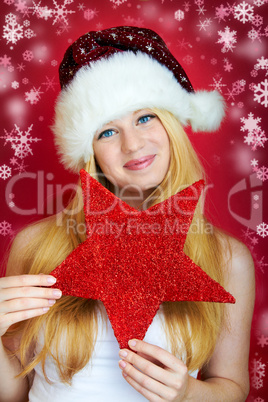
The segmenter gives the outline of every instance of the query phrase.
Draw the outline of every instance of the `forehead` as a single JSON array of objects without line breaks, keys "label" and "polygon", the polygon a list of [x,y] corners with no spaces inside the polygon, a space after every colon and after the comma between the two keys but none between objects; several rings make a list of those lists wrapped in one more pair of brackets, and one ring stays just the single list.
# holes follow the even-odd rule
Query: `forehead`
[{"label": "forehead", "polygon": [[104,124],[102,127],[104,127],[108,125],[115,125],[119,124],[123,122],[134,120],[137,117],[145,113],[152,113],[151,110],[152,109],[147,108],[145,109],[141,109],[131,112],[129,112],[121,117],[110,121]]}]

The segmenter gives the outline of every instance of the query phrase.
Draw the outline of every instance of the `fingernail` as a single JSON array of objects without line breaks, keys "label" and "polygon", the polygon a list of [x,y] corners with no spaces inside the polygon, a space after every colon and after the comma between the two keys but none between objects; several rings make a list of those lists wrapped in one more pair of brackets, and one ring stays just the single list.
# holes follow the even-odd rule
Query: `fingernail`
[{"label": "fingernail", "polygon": [[59,290],[54,290],[53,293],[54,296],[58,298],[60,298],[62,294],[63,293]]},{"label": "fingernail", "polygon": [[129,343],[130,348],[131,347],[135,347],[137,343],[135,340],[130,340]]},{"label": "fingernail", "polygon": [[55,304],[56,303],[55,299],[52,299],[48,300],[49,305],[51,305],[51,306]]},{"label": "fingernail", "polygon": [[47,282],[50,284],[52,284],[56,283],[56,278],[51,276],[47,278]]},{"label": "fingernail", "polygon": [[43,312],[45,312],[49,311],[50,308],[48,307],[44,307],[43,310]]},{"label": "fingernail", "polygon": [[121,368],[125,368],[126,366],[126,362],[125,362],[121,360],[119,361],[119,365]]},{"label": "fingernail", "polygon": [[124,350],[120,350],[119,355],[121,357],[126,357],[127,356],[127,352]]}]

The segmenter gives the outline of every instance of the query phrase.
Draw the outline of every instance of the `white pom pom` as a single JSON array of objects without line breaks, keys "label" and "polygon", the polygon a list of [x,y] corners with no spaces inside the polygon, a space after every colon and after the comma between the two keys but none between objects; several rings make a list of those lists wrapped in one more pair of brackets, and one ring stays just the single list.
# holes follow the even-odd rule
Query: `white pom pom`
[{"label": "white pom pom", "polygon": [[225,103],[223,98],[218,91],[199,91],[194,93],[189,94],[192,111],[192,116],[190,119],[190,121],[193,131],[215,131],[218,129],[225,114]]}]

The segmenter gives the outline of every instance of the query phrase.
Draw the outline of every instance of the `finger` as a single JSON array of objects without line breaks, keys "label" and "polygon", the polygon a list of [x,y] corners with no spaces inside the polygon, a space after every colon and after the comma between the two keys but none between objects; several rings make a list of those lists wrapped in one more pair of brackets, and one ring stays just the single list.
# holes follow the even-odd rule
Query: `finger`
[{"label": "finger", "polygon": [[159,402],[164,400],[158,395],[146,389],[141,387],[135,380],[128,376],[127,375],[125,376],[123,371],[123,376],[128,383],[136,390],[148,400],[152,402]]},{"label": "finger", "polygon": [[17,276],[10,276],[4,277],[0,279],[0,288],[13,288],[17,287],[42,286],[49,286],[53,285],[56,281],[56,278],[51,275],[19,275]]},{"label": "finger", "polygon": [[161,362],[164,366],[177,373],[180,368],[184,371],[186,367],[182,361],[167,351],[158,346],[147,343],[147,342],[135,339],[133,339],[128,342],[130,348],[136,352],[139,352],[146,355],[150,356],[151,358],[155,358],[155,356],[157,356],[157,360]]},{"label": "finger", "polygon": [[136,390],[144,395],[145,391],[148,391],[162,398],[167,395],[167,387],[163,384],[159,382],[147,375],[143,373],[136,368],[131,364],[122,360],[119,362],[119,366],[123,371],[125,378],[128,382],[132,381],[132,385]]},{"label": "finger", "polygon": [[54,289],[38,287],[18,287],[16,288],[11,288],[1,289],[0,292],[0,300],[4,301],[13,300],[11,299],[30,298],[37,298],[54,299],[58,299],[61,297],[62,293],[59,289]]},{"label": "finger", "polygon": [[24,311],[7,314],[0,315],[0,328],[8,328],[14,324],[32,318],[42,315],[48,312],[49,311],[49,307],[43,307],[45,308],[41,308],[29,310],[24,310]]},{"label": "finger", "polygon": [[5,314],[12,313],[25,310],[38,309],[36,308],[50,307],[54,305],[56,301],[55,299],[50,299],[42,298],[44,299],[32,298],[24,298],[20,299],[15,299],[7,301],[0,303],[0,314]]},{"label": "finger", "polygon": [[[127,362],[134,366],[139,370],[148,376],[149,376],[156,380],[169,385],[171,381],[167,378],[164,378],[171,374],[167,371],[155,364],[149,360],[129,350],[125,349],[122,350],[120,350],[119,355],[123,360],[125,362]],[[139,380],[137,376],[136,381]]]}]

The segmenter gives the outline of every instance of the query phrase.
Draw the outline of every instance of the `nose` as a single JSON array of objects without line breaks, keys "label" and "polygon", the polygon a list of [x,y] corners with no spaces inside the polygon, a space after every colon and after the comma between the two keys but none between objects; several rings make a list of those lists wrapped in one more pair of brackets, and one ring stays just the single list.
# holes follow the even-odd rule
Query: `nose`
[{"label": "nose", "polygon": [[121,137],[121,148],[122,152],[126,153],[126,154],[135,152],[144,147],[145,142],[141,132],[136,128],[132,126],[122,130]]}]

